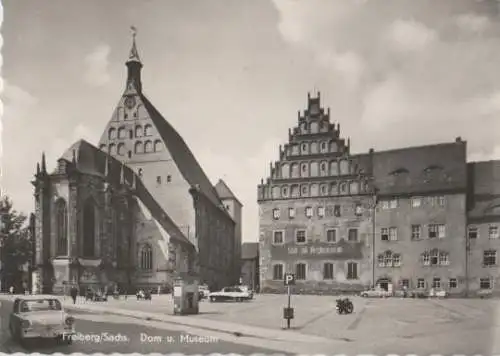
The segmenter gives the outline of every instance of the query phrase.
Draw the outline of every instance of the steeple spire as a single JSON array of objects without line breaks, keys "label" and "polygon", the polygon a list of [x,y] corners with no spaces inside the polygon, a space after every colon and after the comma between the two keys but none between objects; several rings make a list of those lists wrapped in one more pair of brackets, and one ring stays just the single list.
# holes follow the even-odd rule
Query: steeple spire
[{"label": "steeple spire", "polygon": [[42,152],[41,170],[42,173],[46,173],[47,172],[46,169],[46,161],[45,152]]},{"label": "steeple spire", "polygon": [[142,91],[141,74],[142,64],[138,52],[136,44],[136,40],[137,30],[135,26],[131,26],[132,34],[132,45],[127,62],[126,63],[128,70],[127,84],[126,91],[126,95],[140,94]]}]

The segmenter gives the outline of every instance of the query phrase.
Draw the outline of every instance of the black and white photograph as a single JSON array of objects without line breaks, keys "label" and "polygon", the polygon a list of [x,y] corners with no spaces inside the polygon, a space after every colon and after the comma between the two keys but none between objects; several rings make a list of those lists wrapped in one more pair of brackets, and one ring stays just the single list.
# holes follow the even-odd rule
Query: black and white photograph
[{"label": "black and white photograph", "polygon": [[31,353],[227,355],[500,355],[500,20],[500,0],[2,0],[1,8],[0,205],[0,354]]}]

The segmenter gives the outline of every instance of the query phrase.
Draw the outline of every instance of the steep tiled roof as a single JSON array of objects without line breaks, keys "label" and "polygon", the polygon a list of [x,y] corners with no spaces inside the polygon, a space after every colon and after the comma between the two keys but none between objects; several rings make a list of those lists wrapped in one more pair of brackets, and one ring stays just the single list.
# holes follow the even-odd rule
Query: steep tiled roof
[{"label": "steep tiled roof", "polygon": [[[135,183],[135,188],[132,192],[147,208],[153,217],[168,233],[173,238],[182,243],[191,247],[194,247],[168,215],[164,211],[153,197],[133,170],[116,159],[84,140],[79,140],[66,151],[61,158],[71,162],[75,156],[78,171],[88,174],[100,175],[107,181],[114,186],[119,186],[122,174],[125,180],[130,186]],[[106,166],[106,160],[108,163],[107,175],[105,178]]]},{"label": "steep tiled roof", "polygon": [[228,186],[222,179],[219,179],[218,183],[215,185],[215,189],[220,199],[233,199],[235,200],[242,206],[241,202],[239,201],[235,195]]},{"label": "steep tiled roof", "polygon": [[259,254],[259,243],[243,243],[242,245],[241,254],[241,258],[244,259],[253,259],[258,258]]},{"label": "steep tiled roof", "polygon": [[465,190],[467,185],[466,158],[466,143],[462,141],[457,142],[406,148],[379,152],[374,152],[373,167],[375,184],[380,194],[413,194],[439,192],[445,190]]},{"label": "steep tiled roof", "polygon": [[500,217],[500,160],[495,161],[475,162],[467,164],[468,172],[469,191],[468,200],[468,214],[469,218]]},{"label": "steep tiled roof", "polygon": [[218,197],[215,189],[185,142],[175,129],[169,124],[145,96],[141,94],[140,96],[143,102],[145,107],[164,142],[181,173],[191,186],[199,185],[201,192],[217,206],[221,206],[222,203]]}]

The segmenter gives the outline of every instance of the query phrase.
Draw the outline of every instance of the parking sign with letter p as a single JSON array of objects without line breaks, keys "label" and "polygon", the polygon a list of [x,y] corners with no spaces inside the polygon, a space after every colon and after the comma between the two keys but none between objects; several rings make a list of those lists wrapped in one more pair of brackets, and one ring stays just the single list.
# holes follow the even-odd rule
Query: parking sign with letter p
[{"label": "parking sign with letter p", "polygon": [[290,285],[294,285],[295,283],[295,278],[294,274],[290,273],[286,273],[284,276],[284,285],[286,286]]}]

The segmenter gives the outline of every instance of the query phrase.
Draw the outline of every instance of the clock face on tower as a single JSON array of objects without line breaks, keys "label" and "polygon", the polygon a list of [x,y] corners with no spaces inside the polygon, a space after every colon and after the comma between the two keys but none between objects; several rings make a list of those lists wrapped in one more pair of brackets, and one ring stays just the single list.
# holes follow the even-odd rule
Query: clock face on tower
[{"label": "clock face on tower", "polygon": [[124,102],[125,106],[129,109],[133,108],[136,104],[135,98],[133,97],[127,97]]}]

